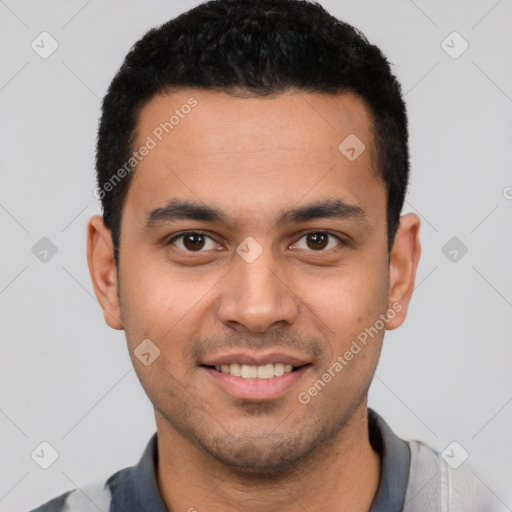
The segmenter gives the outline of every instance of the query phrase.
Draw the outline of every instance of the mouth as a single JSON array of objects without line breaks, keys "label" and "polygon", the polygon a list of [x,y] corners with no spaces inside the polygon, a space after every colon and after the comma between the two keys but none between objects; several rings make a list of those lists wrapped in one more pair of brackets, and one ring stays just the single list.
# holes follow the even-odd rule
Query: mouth
[{"label": "mouth", "polygon": [[217,358],[204,362],[200,367],[213,384],[224,393],[236,399],[261,401],[279,398],[296,386],[313,367],[312,362],[287,355],[279,354],[273,354],[262,357],[250,356],[246,354],[239,354]]}]

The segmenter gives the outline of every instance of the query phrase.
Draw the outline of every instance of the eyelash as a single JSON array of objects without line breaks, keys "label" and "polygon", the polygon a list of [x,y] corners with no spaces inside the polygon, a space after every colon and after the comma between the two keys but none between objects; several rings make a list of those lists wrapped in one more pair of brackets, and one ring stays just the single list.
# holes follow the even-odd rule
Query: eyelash
[{"label": "eyelash", "polygon": [[[175,241],[188,235],[195,234],[207,237],[211,240],[214,241],[212,237],[205,232],[198,230],[194,231],[190,231],[182,232],[176,235],[169,239],[166,245],[172,245]],[[347,244],[341,237],[329,231],[309,231],[311,232],[303,233],[298,240],[300,240],[305,237],[309,235],[316,234],[325,234],[330,236],[336,239],[339,243],[339,245],[343,246]],[[316,250],[309,250],[309,252],[316,253],[322,253],[327,252],[333,249],[333,248],[325,250],[326,249]],[[192,254],[196,253],[199,254],[206,251],[201,250],[197,251],[193,251],[177,249]]]}]

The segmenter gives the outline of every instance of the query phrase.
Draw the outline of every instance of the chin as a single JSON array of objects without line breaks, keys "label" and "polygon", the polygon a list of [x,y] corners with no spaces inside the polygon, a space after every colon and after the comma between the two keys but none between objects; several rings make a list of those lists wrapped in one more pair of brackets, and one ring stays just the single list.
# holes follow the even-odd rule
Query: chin
[{"label": "chin", "polygon": [[291,473],[301,465],[307,463],[318,448],[325,443],[332,435],[331,431],[308,433],[304,430],[298,432],[273,432],[257,435],[253,433],[242,433],[235,436],[225,436],[213,439],[197,439],[204,451],[227,468],[232,469],[239,476],[247,476],[253,479],[258,477],[266,479]]},{"label": "chin", "polygon": [[288,438],[280,441],[276,440],[270,443],[268,438],[242,439],[234,443],[232,438],[215,442],[209,447],[204,447],[209,454],[225,466],[234,470],[239,474],[250,476],[272,477],[290,470],[304,454],[304,449],[296,444],[295,440]]}]

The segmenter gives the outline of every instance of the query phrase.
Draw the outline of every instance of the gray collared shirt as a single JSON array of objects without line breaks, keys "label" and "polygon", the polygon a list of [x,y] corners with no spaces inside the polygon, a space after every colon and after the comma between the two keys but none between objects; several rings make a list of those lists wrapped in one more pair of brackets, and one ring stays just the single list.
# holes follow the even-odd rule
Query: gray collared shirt
[{"label": "gray collared shirt", "polygon": [[[457,512],[463,510],[467,512],[489,512],[493,510],[488,503],[484,503],[483,496],[475,493],[475,481],[471,477],[471,472],[464,468],[452,469],[435,450],[418,441],[405,441],[399,438],[375,411],[368,409],[368,421],[370,442],[381,458],[381,468],[380,483],[369,512]],[[96,512],[100,510],[107,512],[168,512],[158,487],[156,472],[158,461],[157,432],[149,441],[139,461],[135,466],[123,469],[107,478],[75,490],[71,490],[43,504],[31,512]]]}]

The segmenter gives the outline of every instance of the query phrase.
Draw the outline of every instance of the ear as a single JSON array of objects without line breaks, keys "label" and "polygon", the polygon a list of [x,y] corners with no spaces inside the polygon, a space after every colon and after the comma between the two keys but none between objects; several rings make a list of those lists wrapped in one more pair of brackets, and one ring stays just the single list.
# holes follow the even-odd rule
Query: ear
[{"label": "ear", "polygon": [[87,229],[87,258],[90,275],[96,296],[103,310],[105,321],[111,328],[119,330],[123,329],[121,318],[118,294],[118,284],[116,268],[113,252],[113,244],[110,230],[105,225],[101,216],[97,215],[92,217],[89,221]]},{"label": "ear", "polygon": [[401,217],[399,226],[390,255],[389,282],[389,291],[388,308],[396,312],[395,316],[389,319],[386,325],[386,330],[393,330],[400,326],[406,318],[407,310],[414,288],[416,272],[421,252],[420,240],[419,239],[420,219],[416,214],[410,213]]}]

